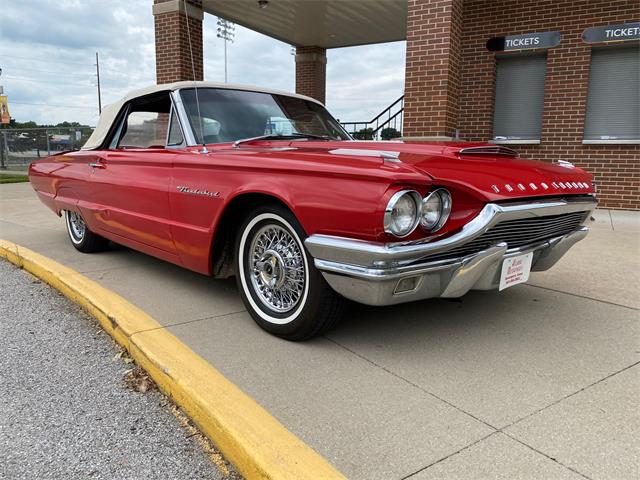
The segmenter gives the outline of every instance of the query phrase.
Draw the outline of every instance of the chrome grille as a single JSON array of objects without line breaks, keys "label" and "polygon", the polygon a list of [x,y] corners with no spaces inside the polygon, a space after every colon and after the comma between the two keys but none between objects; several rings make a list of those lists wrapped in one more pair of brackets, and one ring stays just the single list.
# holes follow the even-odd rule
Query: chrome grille
[{"label": "chrome grille", "polygon": [[459,258],[479,252],[501,242],[506,242],[509,249],[519,248],[568,234],[577,229],[587,217],[588,212],[574,212],[558,215],[511,220],[498,223],[472,241],[451,250],[427,257],[429,261]]}]

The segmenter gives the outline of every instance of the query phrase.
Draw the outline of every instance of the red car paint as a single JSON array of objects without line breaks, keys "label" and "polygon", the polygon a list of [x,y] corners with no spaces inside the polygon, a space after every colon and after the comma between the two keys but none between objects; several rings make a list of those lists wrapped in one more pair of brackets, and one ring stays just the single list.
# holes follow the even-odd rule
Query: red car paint
[{"label": "red car paint", "polygon": [[[243,195],[259,193],[280,199],[295,214],[308,235],[319,233],[380,242],[398,241],[383,232],[383,213],[390,196],[400,189],[413,188],[423,194],[436,187],[446,187],[452,193],[453,207],[451,216],[437,237],[453,233],[474,217],[486,203],[532,198],[593,194],[592,176],[581,169],[497,155],[459,155],[460,149],[482,144],[336,141],[255,141],[235,148],[230,144],[207,145],[209,153],[200,153],[201,146],[178,150],[160,148],[75,151],[32,162],[29,172],[30,181],[43,202],[58,214],[65,209],[79,210],[91,230],[109,239],[205,274],[212,274],[212,247],[219,219],[228,206]],[[590,187],[563,189],[552,187],[553,182],[586,182]],[[374,151],[398,152],[400,162],[387,162]],[[192,195],[177,187],[209,191],[213,195]],[[419,228],[404,241],[430,236]],[[513,186],[512,192],[505,189],[505,183]],[[540,188],[543,182],[549,189]]]}]

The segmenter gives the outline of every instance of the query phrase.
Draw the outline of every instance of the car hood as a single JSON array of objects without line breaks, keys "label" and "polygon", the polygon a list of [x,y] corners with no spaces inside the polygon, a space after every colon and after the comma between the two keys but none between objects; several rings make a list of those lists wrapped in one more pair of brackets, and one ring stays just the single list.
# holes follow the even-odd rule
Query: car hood
[{"label": "car hood", "polygon": [[493,201],[524,197],[595,193],[591,175],[583,170],[567,163],[554,163],[523,159],[499,153],[461,153],[461,150],[473,147],[484,147],[497,150],[496,145],[481,143],[440,143],[434,144],[415,142],[292,142],[291,146],[296,148],[299,154],[305,152],[317,154],[321,151],[329,155],[341,157],[343,162],[356,161],[361,162],[366,160],[407,166],[430,177],[434,184],[446,186],[453,184],[466,187]]}]

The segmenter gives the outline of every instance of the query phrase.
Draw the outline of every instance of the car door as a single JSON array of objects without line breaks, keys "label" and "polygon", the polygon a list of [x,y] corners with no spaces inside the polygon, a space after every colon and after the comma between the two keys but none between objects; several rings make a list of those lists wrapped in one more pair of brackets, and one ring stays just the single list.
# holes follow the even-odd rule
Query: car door
[{"label": "car door", "polygon": [[174,254],[175,250],[170,227],[168,191],[171,175],[172,162],[176,151],[167,147],[167,132],[171,110],[171,102],[168,91],[150,96],[139,98],[125,106],[126,110],[120,119],[121,124],[116,128],[108,148],[103,151],[99,159],[90,165],[90,195],[94,210],[94,216],[99,228],[117,241],[121,238],[123,243],[158,254],[155,250]]}]

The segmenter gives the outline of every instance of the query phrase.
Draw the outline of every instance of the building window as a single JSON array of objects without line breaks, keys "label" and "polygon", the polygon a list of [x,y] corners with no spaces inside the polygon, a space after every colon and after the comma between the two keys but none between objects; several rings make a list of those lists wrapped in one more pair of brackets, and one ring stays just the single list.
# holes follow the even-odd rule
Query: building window
[{"label": "building window", "polygon": [[497,70],[494,112],[493,137],[495,142],[516,143],[539,143],[541,135],[544,98],[544,88],[546,72],[546,54],[532,54],[528,55],[507,55],[497,57]]},{"label": "building window", "polygon": [[621,47],[606,47],[596,48],[592,50],[584,134],[584,143],[640,143],[640,45]]}]

